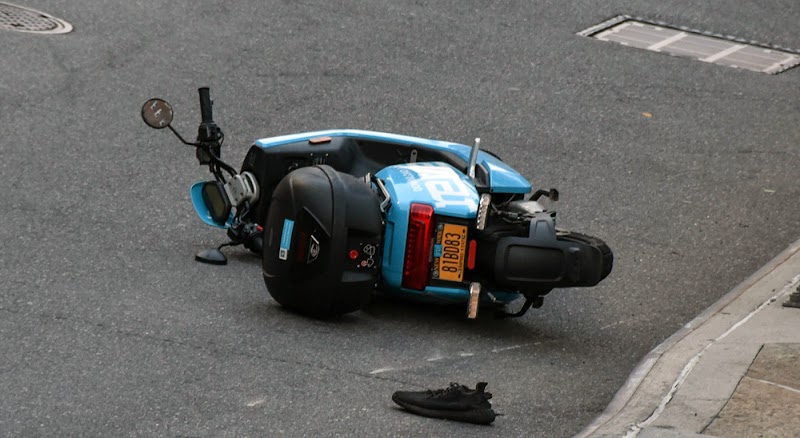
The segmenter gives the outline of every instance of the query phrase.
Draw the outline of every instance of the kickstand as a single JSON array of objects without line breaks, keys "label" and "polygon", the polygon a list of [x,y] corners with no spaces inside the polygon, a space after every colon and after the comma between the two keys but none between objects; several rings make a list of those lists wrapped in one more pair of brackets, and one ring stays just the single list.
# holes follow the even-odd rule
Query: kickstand
[{"label": "kickstand", "polygon": [[518,311],[511,313],[503,311],[498,311],[496,315],[500,318],[513,318],[522,316],[535,304],[538,309],[543,303],[543,297],[535,297],[533,298],[525,297],[525,301],[521,308]]}]

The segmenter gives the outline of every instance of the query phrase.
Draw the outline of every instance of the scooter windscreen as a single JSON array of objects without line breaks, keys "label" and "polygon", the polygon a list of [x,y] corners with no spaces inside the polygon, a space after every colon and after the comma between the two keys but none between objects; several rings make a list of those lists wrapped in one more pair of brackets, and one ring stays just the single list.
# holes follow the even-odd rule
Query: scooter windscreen
[{"label": "scooter windscreen", "polygon": [[209,225],[221,228],[229,228],[233,219],[231,204],[226,194],[223,186],[217,182],[212,182],[204,181],[196,183],[192,186],[190,191],[192,203],[199,218],[205,223]]}]

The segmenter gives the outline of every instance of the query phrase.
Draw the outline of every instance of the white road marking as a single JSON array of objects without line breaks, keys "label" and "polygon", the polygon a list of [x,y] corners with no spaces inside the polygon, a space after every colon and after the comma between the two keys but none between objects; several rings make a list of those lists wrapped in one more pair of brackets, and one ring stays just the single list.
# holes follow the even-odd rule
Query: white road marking
[{"label": "white road marking", "polygon": [[777,387],[786,390],[796,393],[800,394],[800,389],[798,389],[784,385],[773,382],[768,381],[747,376],[745,376],[745,378],[765,384]]},{"label": "white road marking", "polygon": [[[436,355],[425,359],[425,362],[438,362],[456,358],[463,358],[476,356],[479,353],[467,352],[462,351],[450,356],[441,355]],[[497,347],[489,351],[492,353],[499,353],[516,349],[532,345],[539,345],[543,342],[539,341],[539,342],[530,343],[515,345],[504,347]],[[416,365],[400,367],[386,367],[375,369],[368,373],[372,375],[396,371],[400,371],[414,368]]]},{"label": "white road marking", "polygon": [[386,372],[395,370],[397,368],[391,367],[386,367],[384,368],[375,369],[368,374],[378,374]]},{"label": "white road marking", "polygon": [[595,37],[596,39],[604,41],[608,41],[605,37],[612,34],[616,33],[625,28],[631,25],[629,24],[631,23],[623,23],[621,24],[603,32],[602,32]]},{"label": "white road marking", "polygon": [[491,349],[492,353],[496,353],[520,348],[531,344],[522,344],[520,345],[515,345],[506,347],[496,348],[492,350]]},{"label": "white road marking", "polygon": [[786,65],[798,59],[798,56],[792,55],[781,61],[775,63],[763,70],[764,73],[770,73],[770,74],[774,71],[782,69]]},{"label": "white road marking", "polygon": [[659,52],[661,48],[685,38],[688,34],[684,32],[679,33],[647,47],[647,50],[651,50],[654,51]]},{"label": "white road marking", "polygon": [[705,58],[701,58],[700,61],[707,62],[711,63],[731,54],[736,52],[746,47],[746,45],[733,45],[733,46]]}]

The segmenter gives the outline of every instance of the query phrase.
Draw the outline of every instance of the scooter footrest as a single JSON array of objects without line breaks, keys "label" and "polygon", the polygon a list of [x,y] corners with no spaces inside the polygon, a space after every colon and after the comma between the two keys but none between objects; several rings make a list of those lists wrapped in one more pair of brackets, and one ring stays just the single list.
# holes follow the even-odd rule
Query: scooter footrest
[{"label": "scooter footrest", "polygon": [[467,316],[469,319],[473,319],[477,318],[481,288],[480,283],[474,282],[470,284],[469,293],[469,297],[467,309]]}]

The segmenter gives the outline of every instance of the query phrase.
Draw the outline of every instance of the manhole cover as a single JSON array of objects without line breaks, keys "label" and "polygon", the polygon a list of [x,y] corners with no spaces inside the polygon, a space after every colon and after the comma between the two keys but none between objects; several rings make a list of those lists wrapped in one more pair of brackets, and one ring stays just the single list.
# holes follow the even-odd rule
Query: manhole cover
[{"label": "manhole cover", "polygon": [[677,56],[690,58],[706,62],[770,74],[776,74],[800,64],[800,52],[792,50],[745,40],[731,36],[725,36],[711,33],[628,16],[620,16],[580,32],[579,35],[590,37],[603,41],[613,42],[623,45]]},{"label": "manhole cover", "polygon": [[54,34],[66,33],[72,31],[72,26],[68,23],[62,20],[36,10],[6,3],[0,2],[0,29],[27,32]]}]

